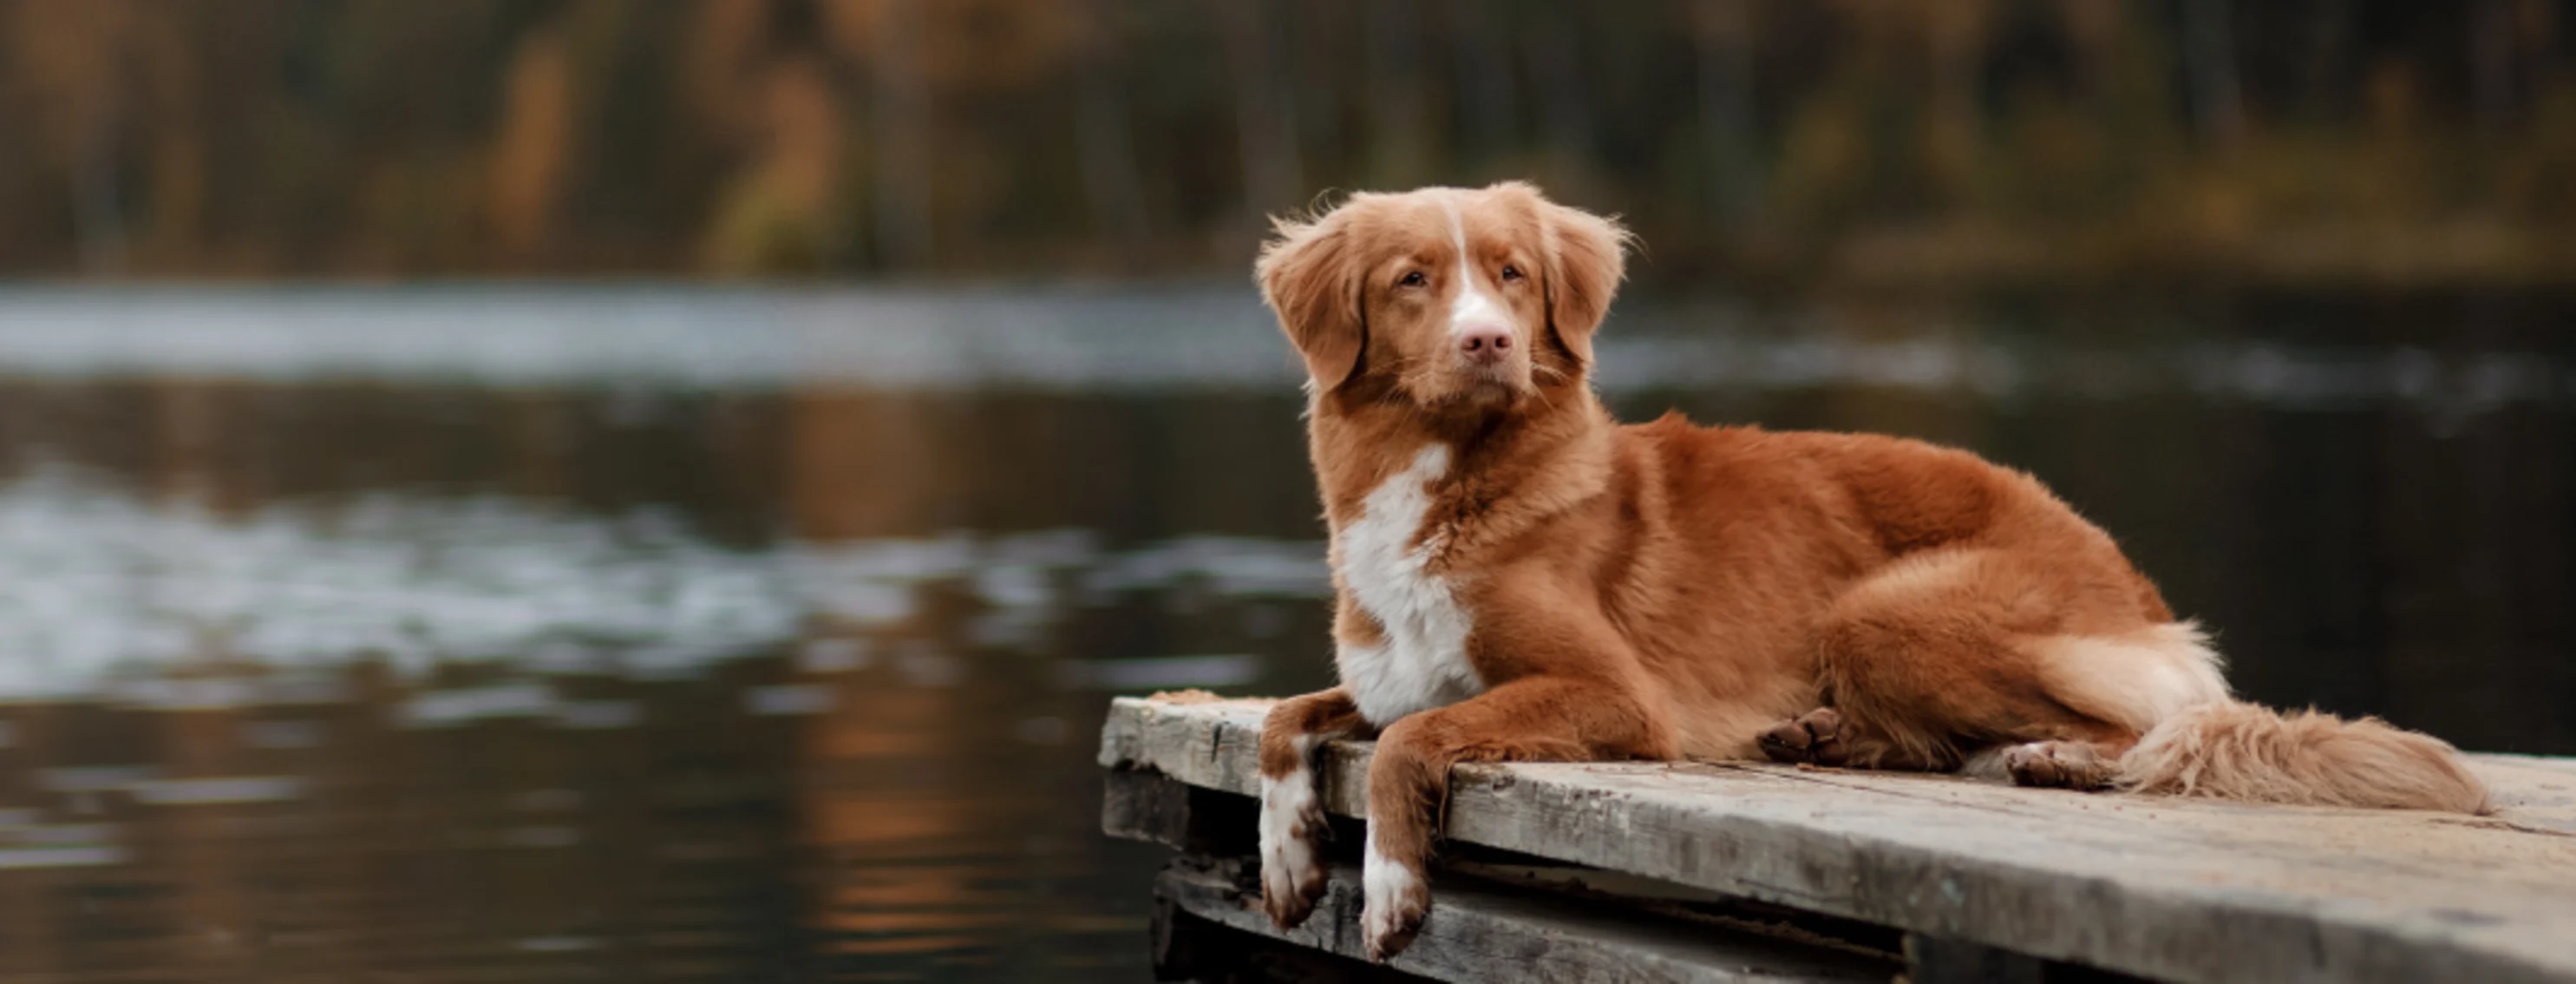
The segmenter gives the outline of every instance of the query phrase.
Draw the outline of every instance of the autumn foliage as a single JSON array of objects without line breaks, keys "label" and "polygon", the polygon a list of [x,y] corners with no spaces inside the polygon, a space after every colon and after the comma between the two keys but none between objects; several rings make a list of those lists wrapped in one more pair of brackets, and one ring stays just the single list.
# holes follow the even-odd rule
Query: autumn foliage
[{"label": "autumn foliage", "polygon": [[1643,277],[1941,282],[2161,276],[2420,282],[2566,281],[2576,269],[2576,66],[2564,58],[2571,26],[2551,1],[1961,0],[1937,3],[1672,0],[1595,6],[1478,0],[448,0],[0,1],[0,270],[33,276],[1230,275],[1248,257],[1263,214],[1305,206],[1324,190],[1531,178],[1588,207],[1626,214],[1652,248]]}]

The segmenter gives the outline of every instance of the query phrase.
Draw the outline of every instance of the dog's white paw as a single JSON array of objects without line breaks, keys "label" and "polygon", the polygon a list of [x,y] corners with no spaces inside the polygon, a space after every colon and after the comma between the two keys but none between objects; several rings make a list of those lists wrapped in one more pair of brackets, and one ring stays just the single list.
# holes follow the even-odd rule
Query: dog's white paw
[{"label": "dog's white paw", "polygon": [[1363,881],[1364,908],[1362,918],[1363,937],[1370,959],[1381,962],[1391,959],[1413,941],[1431,905],[1427,881],[1421,871],[1382,856],[1372,836],[1364,854]]},{"label": "dog's white paw", "polygon": [[1304,921],[1325,889],[1325,872],[1318,860],[1315,840],[1328,830],[1312,771],[1302,766],[1283,779],[1262,778],[1259,842],[1264,910],[1279,928],[1292,928]]}]

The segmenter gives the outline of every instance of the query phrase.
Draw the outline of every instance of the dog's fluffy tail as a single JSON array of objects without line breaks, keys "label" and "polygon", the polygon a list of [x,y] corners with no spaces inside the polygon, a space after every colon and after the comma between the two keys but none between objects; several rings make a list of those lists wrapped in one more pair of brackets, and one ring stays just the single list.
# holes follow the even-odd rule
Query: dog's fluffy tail
[{"label": "dog's fluffy tail", "polygon": [[2218,700],[2186,708],[2155,725],[2120,761],[2115,781],[2120,787],[2146,792],[2260,802],[2368,808],[2424,809],[2479,814],[2492,811],[2484,784],[2468,770],[2452,746],[2430,736],[2399,729],[2373,717],[2352,721],[2313,711],[2285,714],[2234,700]]}]

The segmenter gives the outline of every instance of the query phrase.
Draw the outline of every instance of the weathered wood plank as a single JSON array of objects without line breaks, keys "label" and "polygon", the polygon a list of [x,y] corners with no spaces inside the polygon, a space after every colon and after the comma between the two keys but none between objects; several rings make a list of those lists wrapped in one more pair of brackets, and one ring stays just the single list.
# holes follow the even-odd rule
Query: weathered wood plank
[{"label": "weathered wood plank", "polygon": [[1114,837],[1157,843],[1176,849],[1186,850],[1190,840],[1190,786],[1171,781],[1157,773],[1118,768],[1105,774],[1102,813],[1103,832]]},{"label": "weathered wood plank", "polygon": [[1909,984],[2047,984],[2050,965],[2046,961],[1983,945],[1910,933],[1905,942]]},{"label": "weathered wood plank", "polygon": [[[1434,862],[1444,878],[1455,875],[1501,893],[1561,900],[1559,904],[1588,906],[1610,905],[1634,918],[1663,923],[1688,923],[1691,935],[1759,938],[1767,947],[1783,942],[1803,952],[1821,950],[1854,955],[1894,967],[1903,943],[1902,934],[1880,927],[1779,908],[1650,878],[1500,852],[1483,851],[1453,842]],[[1257,838],[1243,835],[1257,822],[1257,803],[1251,797],[1191,786],[1149,770],[1113,769],[1106,774],[1102,816],[1104,834],[1176,848],[1202,866],[1224,859],[1252,871]],[[1355,863],[1362,833],[1356,821],[1345,819],[1339,842],[1326,842],[1327,858]],[[1247,879],[1244,891],[1255,892]]]},{"label": "weathered wood plank", "polygon": [[[2401,980],[2576,981],[2576,775],[2527,760],[2479,758],[2474,767],[2495,786],[2504,810],[2488,819],[2385,811],[2306,809],[2019,789],[1938,777],[1696,763],[1550,764],[1460,767],[1447,816],[1446,837],[2020,952],[2160,978],[2216,981]],[[1162,703],[1120,699],[1103,734],[1102,763],[1157,770],[1189,784],[1247,794],[1257,791],[1255,746],[1263,702]],[[1329,811],[1362,817],[1367,743],[1334,743],[1323,751],[1324,798]]]},{"label": "weathered wood plank", "polygon": [[1431,979],[1382,966],[1313,949],[1293,942],[1235,928],[1182,909],[1158,887],[1151,926],[1154,980],[1191,981],[1201,984],[1310,984],[1321,980],[1350,984],[1420,984]]},{"label": "weathered wood plank", "polygon": [[[1666,981],[1677,982],[1890,981],[1899,969],[1894,963],[1817,948],[1800,947],[1721,927],[1605,914],[1562,899],[1502,892],[1465,882],[1442,885],[1439,906],[1413,944],[1387,964],[1395,970],[1444,981],[1514,980],[1566,984],[1590,982]],[[1362,905],[1358,868],[1344,864],[1331,868],[1327,894],[1308,921],[1295,930],[1279,930],[1256,908],[1258,888],[1226,865],[1183,859],[1166,870],[1157,881],[1157,896],[1198,917],[1240,930],[1353,958],[1366,956],[1359,922]]]},{"label": "weathered wood plank", "polygon": [[2507,754],[2475,755],[2477,760],[2493,768],[2524,768],[2576,774],[2576,759]]}]

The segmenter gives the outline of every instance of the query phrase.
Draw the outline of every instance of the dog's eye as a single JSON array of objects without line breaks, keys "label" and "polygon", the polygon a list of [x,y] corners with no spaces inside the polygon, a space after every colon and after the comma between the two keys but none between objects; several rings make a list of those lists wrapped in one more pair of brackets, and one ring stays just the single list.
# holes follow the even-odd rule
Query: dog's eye
[{"label": "dog's eye", "polygon": [[1504,281],[1516,281],[1524,278],[1521,272],[1515,265],[1505,265],[1500,272],[1500,278]]},{"label": "dog's eye", "polygon": [[1427,284],[1427,278],[1422,271],[1413,271],[1405,274],[1398,280],[1398,286],[1407,287],[1418,287]]}]

